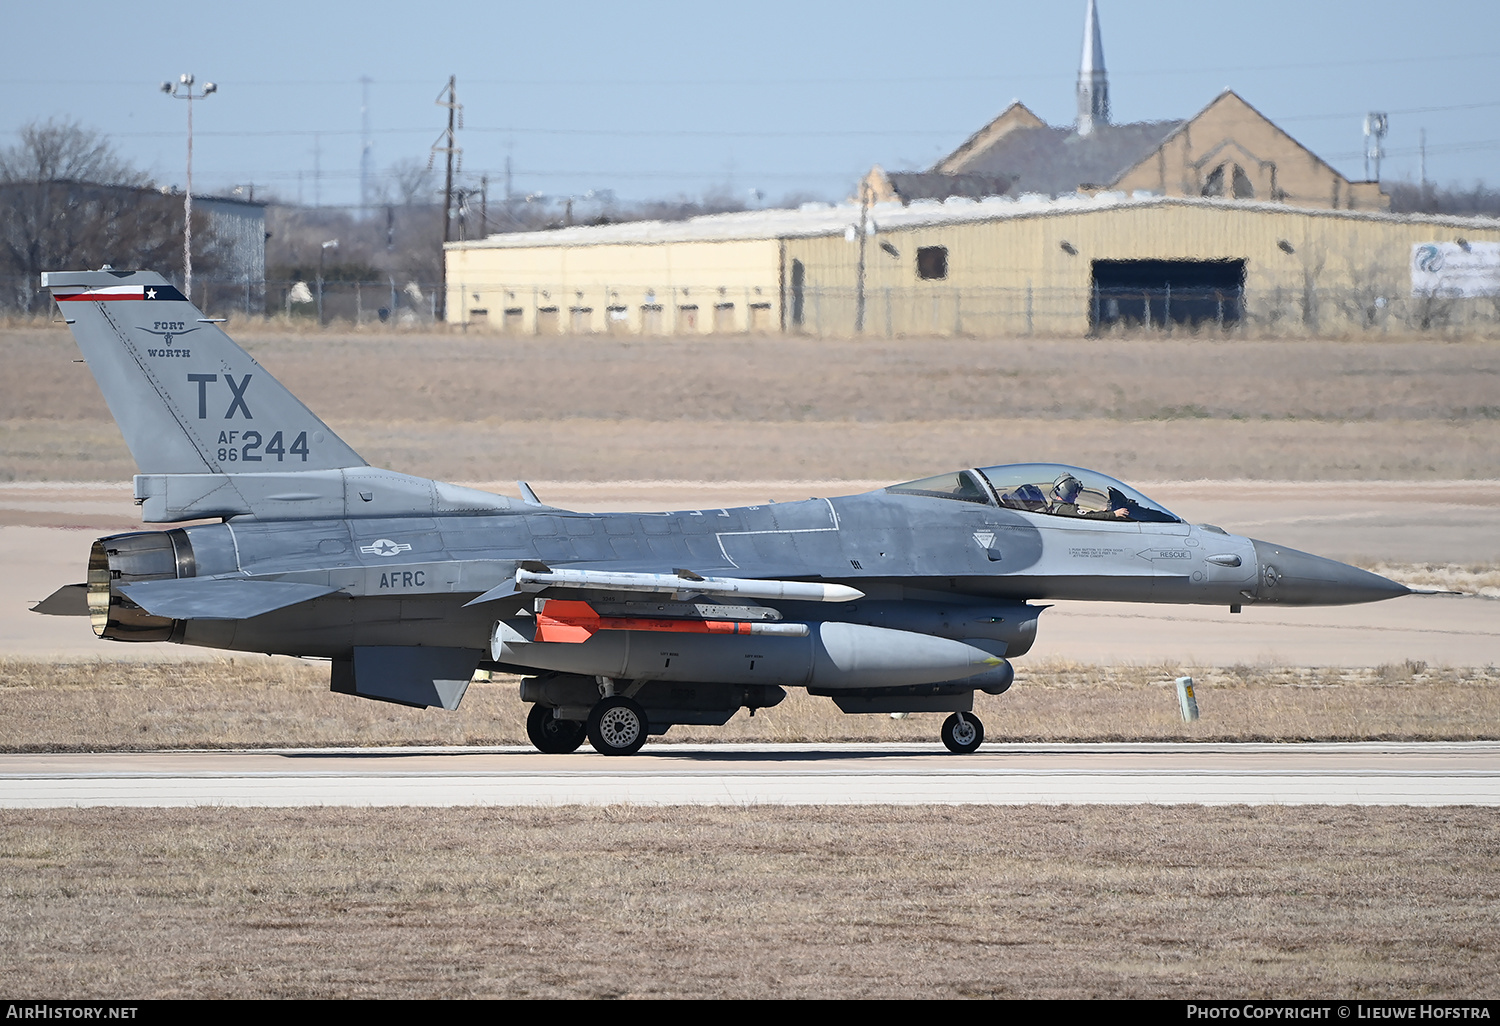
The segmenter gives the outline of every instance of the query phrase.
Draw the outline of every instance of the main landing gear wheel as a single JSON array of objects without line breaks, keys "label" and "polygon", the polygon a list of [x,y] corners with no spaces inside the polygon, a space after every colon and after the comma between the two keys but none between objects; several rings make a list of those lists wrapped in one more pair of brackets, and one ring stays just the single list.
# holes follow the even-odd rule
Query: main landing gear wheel
[{"label": "main landing gear wheel", "polygon": [[984,734],[982,722],[972,713],[954,713],[945,720],[941,730],[941,738],[944,745],[954,754],[968,754],[977,750],[982,743]]},{"label": "main landing gear wheel", "polygon": [[644,709],[633,700],[622,696],[614,696],[604,699],[594,706],[587,722],[587,735],[592,747],[601,755],[632,755],[643,746],[649,733],[648,722]]},{"label": "main landing gear wheel", "polygon": [[527,734],[534,746],[541,752],[548,754],[566,754],[575,751],[582,743],[586,735],[586,724],[579,721],[557,719],[553,714],[553,708],[534,703],[527,717]]}]

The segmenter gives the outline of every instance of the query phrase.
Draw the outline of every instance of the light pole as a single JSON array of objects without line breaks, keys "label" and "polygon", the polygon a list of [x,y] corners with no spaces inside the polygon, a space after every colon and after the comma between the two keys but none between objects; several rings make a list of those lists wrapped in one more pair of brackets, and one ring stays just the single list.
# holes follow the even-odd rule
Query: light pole
[{"label": "light pole", "polygon": [[338,239],[326,240],[321,244],[319,256],[319,268],[317,282],[317,314],[319,326],[324,326],[323,310],[324,260],[329,249],[337,249],[339,245]]},{"label": "light pole", "polygon": [[187,172],[185,196],[184,253],[184,290],[187,300],[192,301],[191,227],[192,205],[192,170],[193,136],[192,100],[203,99],[217,91],[217,85],[212,82],[206,82],[201,93],[194,95],[193,88],[195,80],[191,73],[183,73],[177,83],[162,82],[160,87],[162,92],[171,97],[188,100],[187,157]]}]

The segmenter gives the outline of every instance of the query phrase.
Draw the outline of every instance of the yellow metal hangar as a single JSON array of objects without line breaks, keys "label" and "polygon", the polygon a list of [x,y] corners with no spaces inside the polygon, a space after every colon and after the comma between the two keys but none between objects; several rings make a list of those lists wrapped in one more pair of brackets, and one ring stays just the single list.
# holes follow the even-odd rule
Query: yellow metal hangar
[{"label": "yellow metal hangar", "polygon": [[1378,181],[1349,180],[1228,89],[1190,119],[1120,123],[1113,121],[1096,2],[1089,0],[1072,126],[1049,126],[1021,103],[1013,103],[926,172],[870,170],[850,203],[710,216],[677,223],[639,222],[490,237],[446,246],[449,322],[514,333],[739,334],[770,331],[824,335],[1066,334],[1161,329],[1341,332],[1500,322],[1500,223],[1487,219],[1392,215]]},{"label": "yellow metal hangar", "polygon": [[501,235],[446,245],[447,321],[516,334],[600,333],[665,334],[728,333],[781,330],[779,269],[783,236],[835,230],[833,207],[817,212],[802,210],[717,215],[678,222],[633,222]]},{"label": "yellow metal hangar", "polygon": [[1078,334],[1127,328],[1372,330],[1396,322],[1422,328],[1439,315],[1448,322],[1472,315],[1494,318],[1495,292],[1500,292],[1500,225],[1489,219],[1394,215],[1380,211],[1297,208],[1278,203],[1107,192],[1054,199],[1034,197],[854,204],[707,216],[681,222],[639,222],[501,235],[446,246],[449,323],[513,334],[732,335],[767,331],[827,335]]}]

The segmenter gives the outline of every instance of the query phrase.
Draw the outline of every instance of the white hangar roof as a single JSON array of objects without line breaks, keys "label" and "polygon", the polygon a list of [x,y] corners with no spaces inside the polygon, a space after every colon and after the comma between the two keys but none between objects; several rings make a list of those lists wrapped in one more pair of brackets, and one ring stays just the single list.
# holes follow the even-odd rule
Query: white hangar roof
[{"label": "white hangar roof", "polygon": [[[836,235],[855,231],[860,221],[860,207],[852,202],[835,205],[814,203],[795,209],[775,209],[706,215],[681,221],[633,221],[604,225],[585,225],[531,232],[501,233],[479,240],[445,243],[445,250],[523,249],[563,246],[642,245],[708,241],[744,241]],[[1215,207],[1228,210],[1302,214],[1306,216],[1442,225],[1461,228],[1496,229],[1500,222],[1484,217],[1469,218],[1291,207],[1283,204],[1217,199],[1164,197],[1149,193],[1104,192],[1052,199],[1041,195],[973,199],[919,200],[907,205],[887,203],[871,205],[868,215],[874,232],[1066,214],[1108,209],[1186,206]]]}]

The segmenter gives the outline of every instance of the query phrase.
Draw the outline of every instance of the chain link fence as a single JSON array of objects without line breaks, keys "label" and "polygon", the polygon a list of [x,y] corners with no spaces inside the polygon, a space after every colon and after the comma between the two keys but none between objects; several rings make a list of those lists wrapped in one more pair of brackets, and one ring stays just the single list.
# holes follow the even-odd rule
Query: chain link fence
[{"label": "chain link fence", "polygon": [[[271,319],[280,318],[301,325],[391,324],[396,325],[435,324],[442,312],[442,288],[436,283],[390,278],[383,281],[293,281],[226,279],[194,275],[192,300],[207,317]],[[55,310],[36,280],[19,276],[0,276],[0,314],[44,316]]]},{"label": "chain link fence", "polygon": [[[643,335],[800,334],[819,338],[957,336],[1200,334],[1251,337],[1301,336],[1378,337],[1386,334],[1500,337],[1500,295],[1471,297],[1386,292],[1374,287],[1325,288],[1314,285],[1253,290],[958,288],[931,287],[866,289],[807,285],[777,295],[737,297],[715,287],[677,288],[631,298],[624,289],[595,288],[596,296],[569,286],[519,288],[503,285],[465,286],[469,292],[516,296],[513,305],[451,311],[450,327],[499,334],[628,334]],[[192,298],[206,316],[283,321],[299,327],[434,327],[445,317],[440,284],[389,278],[383,281],[241,281],[194,277]],[[24,297],[36,294],[36,282],[0,277],[0,313],[27,314]],[[50,304],[31,302],[32,316],[44,316]],[[541,298],[571,296],[571,304]]]}]

